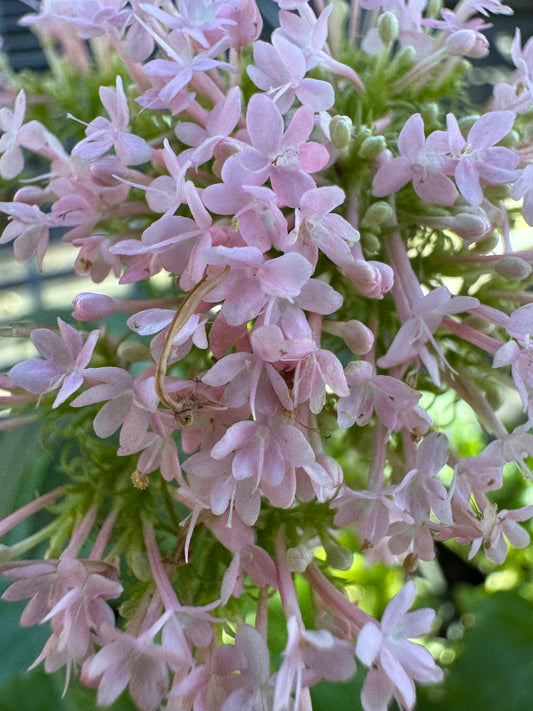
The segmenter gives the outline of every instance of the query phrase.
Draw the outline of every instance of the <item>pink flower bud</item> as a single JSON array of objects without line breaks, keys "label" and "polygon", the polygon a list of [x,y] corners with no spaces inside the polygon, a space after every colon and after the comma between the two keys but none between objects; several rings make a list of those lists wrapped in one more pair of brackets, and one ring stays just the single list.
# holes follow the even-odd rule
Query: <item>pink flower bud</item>
[{"label": "pink flower bud", "polygon": [[324,330],[331,334],[340,336],[344,341],[353,354],[363,355],[369,352],[373,346],[374,340],[374,336],[371,330],[361,322],[355,319],[345,322],[328,322],[324,324]]},{"label": "pink flower bud", "polygon": [[31,205],[40,205],[43,201],[45,196],[45,192],[43,189],[36,186],[32,186],[28,185],[21,188],[16,192],[14,198],[13,197],[14,202],[20,202]]},{"label": "pink flower bud", "polygon": [[458,235],[467,241],[472,242],[478,241],[487,235],[491,231],[492,227],[491,223],[485,212],[479,209],[475,212],[462,212],[454,217],[450,226]]},{"label": "pink flower bud", "polygon": [[356,259],[353,264],[346,271],[346,275],[360,292],[366,296],[372,298],[382,298],[384,294],[392,288],[394,277],[392,268],[385,264],[375,261],[366,261],[362,259]]},{"label": "pink flower bud", "polygon": [[519,257],[515,256],[507,256],[502,258],[495,264],[494,268],[497,274],[508,280],[522,280],[528,277],[531,273],[532,269],[531,265]]},{"label": "pink flower bud", "polygon": [[77,295],[73,300],[74,309],[72,313],[73,317],[80,321],[93,321],[106,318],[115,312],[115,301],[110,297],[106,295],[86,292]]},{"label": "pink flower bud", "polygon": [[489,51],[489,44],[485,37],[480,33],[470,29],[463,29],[452,33],[446,40],[446,47],[449,53],[454,56],[463,56],[473,58],[481,58],[486,56]]}]

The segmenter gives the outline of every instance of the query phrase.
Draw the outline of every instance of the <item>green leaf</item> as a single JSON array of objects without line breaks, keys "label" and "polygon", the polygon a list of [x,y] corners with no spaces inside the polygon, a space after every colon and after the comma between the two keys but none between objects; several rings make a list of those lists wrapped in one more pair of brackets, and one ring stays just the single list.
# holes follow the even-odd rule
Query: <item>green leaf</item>
[{"label": "green leaf", "polygon": [[[417,711],[469,711],[480,709],[484,711],[501,711],[507,709],[514,711],[528,711],[532,708],[533,686],[533,604],[514,591],[492,594],[476,603],[467,611],[475,616],[475,624],[466,630],[463,649],[449,670],[449,674],[441,690],[428,688],[420,690]],[[441,699],[434,691],[443,693]]]}]

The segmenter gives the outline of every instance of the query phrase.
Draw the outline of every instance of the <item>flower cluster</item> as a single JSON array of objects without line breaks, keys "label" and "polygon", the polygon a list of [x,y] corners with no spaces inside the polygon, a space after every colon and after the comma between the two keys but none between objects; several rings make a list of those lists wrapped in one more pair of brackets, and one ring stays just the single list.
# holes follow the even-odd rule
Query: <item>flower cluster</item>
[{"label": "flower cluster", "polygon": [[[351,552],[342,546],[342,529],[352,529],[361,554],[412,570],[435,557],[435,541],[455,541],[502,564],[510,545],[524,548],[530,539],[522,523],[533,517],[533,506],[500,510],[492,498],[507,476],[532,477],[526,458],[533,453],[533,384],[529,336],[533,331],[533,298],[528,290],[533,252],[513,250],[510,221],[520,213],[533,226],[533,51],[517,32],[511,52],[516,71],[494,88],[488,103],[477,115],[467,96],[469,60],[487,55],[486,16],[513,12],[499,0],[460,0],[452,12],[433,3],[372,0],[353,1],[348,24],[346,0],[279,0],[279,25],[268,42],[260,39],[262,22],[255,0],[97,0],[76,3],[44,0],[22,20],[39,34],[61,81],[74,73],[78,82],[107,68],[91,116],[62,116],[70,128],[68,141],[36,114],[39,98],[11,88],[0,111],[0,176],[7,181],[30,176],[0,208],[7,217],[0,244],[13,242],[16,259],[45,260],[51,231],[72,246],[74,271],[98,283],[118,277],[126,298],[84,291],[75,298],[72,323],[30,330],[39,357],[16,364],[1,379],[6,428],[39,411],[78,448],[66,485],[45,494],[0,522],[0,536],[45,507],[55,515],[45,531],[2,550],[1,573],[11,581],[5,600],[30,599],[20,624],[51,623],[51,635],[38,659],[48,671],[76,671],[105,707],[126,689],[140,711],[311,710],[310,688],[320,680],[343,681],[368,667],[360,698],[365,711],[384,711],[394,698],[402,710],[415,707],[415,683],[438,683],[443,675],[426,648],[411,639],[431,633],[432,610],[408,612],[417,591],[411,580],[391,599],[379,622],[336,588],[332,569],[351,567]],[[430,402],[446,393],[467,404],[487,435],[487,446],[464,457],[432,415]],[[267,634],[274,604],[284,610],[286,643],[278,669],[271,665]],[[493,405],[496,388],[515,389],[524,413],[512,428]],[[314,627],[301,609],[301,584],[313,590]],[[15,559],[46,539],[50,544],[42,559]],[[116,313],[129,315],[120,336],[107,324]],[[100,322],[89,333],[83,323]]]}]

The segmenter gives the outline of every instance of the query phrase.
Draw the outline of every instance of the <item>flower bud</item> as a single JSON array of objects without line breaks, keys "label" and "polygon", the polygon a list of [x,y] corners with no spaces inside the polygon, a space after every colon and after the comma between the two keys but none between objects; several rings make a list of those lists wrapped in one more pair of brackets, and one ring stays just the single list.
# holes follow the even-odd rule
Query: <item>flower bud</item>
[{"label": "flower bud", "polygon": [[483,186],[483,191],[486,198],[491,201],[497,202],[505,200],[510,197],[510,185],[502,183],[503,184],[499,184],[487,185]]},{"label": "flower bud", "polygon": [[151,569],[146,554],[134,549],[128,549],[126,552],[126,559],[127,563],[134,574],[140,581],[146,582],[150,580],[151,576]]},{"label": "flower bud", "polygon": [[331,334],[336,335],[342,338],[352,353],[359,355],[363,355],[369,352],[373,346],[374,342],[374,336],[371,330],[361,322],[355,319],[344,322],[339,322],[331,321],[324,322],[324,330]]},{"label": "flower bud", "polygon": [[409,67],[413,64],[416,58],[416,51],[414,47],[410,45],[406,45],[399,50],[396,55],[396,62],[400,68]]},{"label": "flower bud", "polygon": [[120,359],[130,363],[142,362],[143,361],[150,360],[151,356],[150,349],[143,343],[137,340],[132,339],[128,339],[121,342],[117,349],[117,354]]},{"label": "flower bud", "polygon": [[436,102],[427,102],[421,110],[421,114],[425,124],[428,125],[436,124],[439,120],[441,109]]},{"label": "flower bud", "polygon": [[351,120],[348,116],[338,115],[332,118],[329,125],[330,137],[334,147],[340,150],[348,146],[352,136],[353,128],[353,124]]},{"label": "flower bud", "polygon": [[393,210],[389,203],[382,201],[377,201],[369,206],[360,222],[360,227],[370,227],[381,226],[390,220],[393,215]]},{"label": "flower bud", "polygon": [[461,56],[468,55],[469,50],[475,45],[475,31],[468,29],[462,29],[452,33],[446,38],[445,43],[446,48],[450,55]]},{"label": "flower bud", "polygon": [[504,394],[501,388],[497,385],[491,383],[487,379],[484,383],[483,387],[486,398],[490,406],[494,410],[499,409],[502,405],[504,401]]},{"label": "flower bud", "polygon": [[458,124],[462,134],[466,136],[475,123],[479,120],[480,116],[479,114],[472,114],[465,116],[458,119]]},{"label": "flower bud", "polygon": [[358,152],[359,157],[366,159],[370,159],[374,158],[384,151],[386,147],[386,142],[384,137],[380,135],[381,136],[371,136],[365,139],[361,145]]},{"label": "flower bud", "polygon": [[28,185],[21,188],[15,193],[13,200],[15,202],[19,202],[31,205],[40,205],[44,201],[46,193],[43,189],[36,186],[32,186]]},{"label": "flower bud", "polygon": [[381,246],[381,242],[378,236],[373,232],[367,231],[365,230],[360,237],[361,245],[365,255],[372,255],[377,254],[380,250]]},{"label": "flower bud", "polygon": [[287,563],[287,567],[290,572],[296,572],[303,573],[306,569],[313,559],[313,552],[305,543],[300,543],[295,547],[287,549],[286,559]]},{"label": "flower bud", "polygon": [[486,214],[483,210],[479,209],[476,213],[466,212],[461,212],[452,218],[450,226],[456,233],[466,241],[471,242],[478,241],[482,239],[491,231],[492,227],[491,223]]},{"label": "flower bud", "polygon": [[492,232],[481,240],[477,241],[475,247],[475,251],[479,253],[484,254],[491,252],[497,245],[499,241],[499,237],[496,233]]},{"label": "flower bud", "polygon": [[353,553],[336,542],[329,539],[323,542],[323,546],[326,553],[328,565],[337,570],[348,570],[351,568],[353,561]]},{"label": "flower bud", "polygon": [[389,45],[397,39],[399,32],[399,22],[397,16],[392,12],[386,11],[379,16],[377,23],[378,32],[381,40],[384,45]]},{"label": "flower bud", "polygon": [[73,300],[74,309],[72,313],[73,317],[80,321],[93,321],[107,318],[115,312],[115,301],[108,295],[85,292],[77,295]]},{"label": "flower bud", "polygon": [[512,148],[516,146],[519,140],[519,135],[513,128],[497,145],[503,147]]},{"label": "flower bud", "polygon": [[494,268],[497,274],[508,280],[522,280],[526,278],[531,274],[532,268],[530,264],[521,258],[516,256],[504,256],[495,264]]},{"label": "flower bud", "polygon": [[389,265],[375,261],[368,262],[362,259],[356,259],[352,265],[346,269],[346,275],[356,288],[356,289],[369,298],[382,298],[384,293],[388,292],[392,288],[394,280],[394,274],[392,269]]}]

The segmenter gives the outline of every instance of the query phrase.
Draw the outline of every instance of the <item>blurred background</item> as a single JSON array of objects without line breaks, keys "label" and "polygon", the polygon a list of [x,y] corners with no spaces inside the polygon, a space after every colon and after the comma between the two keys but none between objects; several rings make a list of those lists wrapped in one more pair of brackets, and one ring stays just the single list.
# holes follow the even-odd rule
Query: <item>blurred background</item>
[{"label": "blurred background", "polygon": [[[421,605],[432,605],[437,611],[438,637],[428,646],[447,672],[444,684],[419,691],[418,711],[531,711],[533,703],[533,547],[510,553],[504,566],[497,567],[477,557],[471,562],[465,561],[465,552],[450,546],[440,546],[438,560],[417,570]],[[25,672],[38,655],[49,634],[47,625],[23,630],[18,623],[24,604],[4,603],[0,605],[0,711],[80,711],[95,708],[94,694],[73,682],[64,696],[62,674],[48,675],[40,668]],[[20,264],[14,260],[11,245],[0,246],[0,329],[24,321],[46,325],[55,323],[58,315],[69,321],[73,296],[83,290],[97,291],[99,286],[72,275],[72,248],[60,242],[61,234],[56,234],[41,273],[32,259]],[[42,444],[39,424],[8,432],[0,432],[0,519],[25,502],[46,480],[46,489],[54,487],[60,453]],[[492,45],[490,57],[476,64],[473,91],[480,101],[486,96],[487,86],[512,67],[509,57],[515,25],[521,28],[523,42],[533,33],[533,0],[508,0],[516,14],[490,17],[494,27],[487,32]],[[18,25],[18,17],[28,12],[28,6],[18,0],[0,0],[0,32],[6,64],[0,66],[0,84],[4,73],[26,69],[43,72],[47,63],[32,32]],[[343,584],[359,588],[363,605],[379,616],[399,578],[385,566],[367,567],[357,555],[353,568],[344,575]],[[323,683],[313,689],[314,711],[360,711],[359,692],[364,675],[361,669],[355,680],[344,685]],[[0,342],[0,372],[4,372],[18,360],[34,355],[27,339],[3,338]],[[483,434],[469,423],[467,414],[455,411],[441,414],[444,419],[449,418],[454,437],[463,437],[464,456]],[[533,501],[516,482],[503,490],[500,505],[519,506]],[[277,6],[270,0],[259,0],[265,23],[263,35],[268,38],[276,22]],[[134,710],[126,694],[111,707],[116,711]],[[0,179],[0,201],[10,197]],[[274,652],[279,655],[283,647],[282,636],[278,645],[274,639]],[[530,227],[521,237],[533,244]],[[31,532],[17,529],[17,538]],[[111,293],[106,280],[105,293]]]}]

